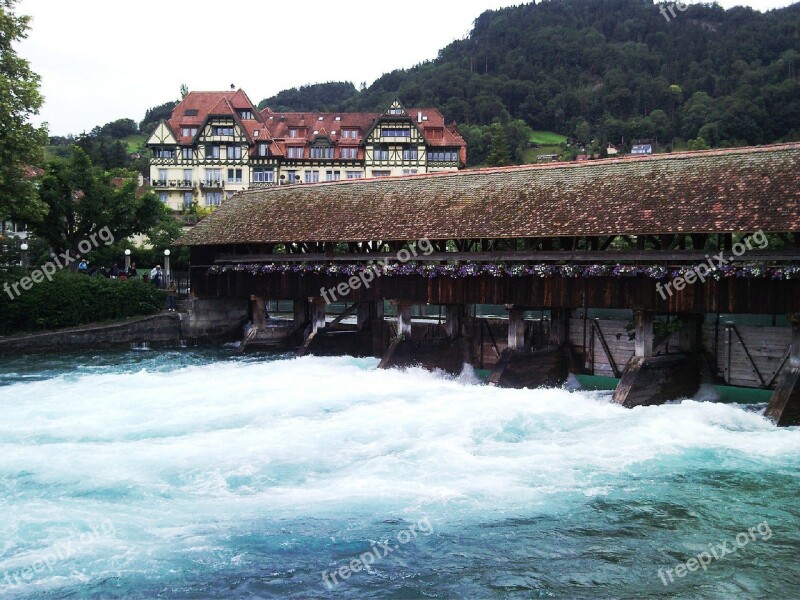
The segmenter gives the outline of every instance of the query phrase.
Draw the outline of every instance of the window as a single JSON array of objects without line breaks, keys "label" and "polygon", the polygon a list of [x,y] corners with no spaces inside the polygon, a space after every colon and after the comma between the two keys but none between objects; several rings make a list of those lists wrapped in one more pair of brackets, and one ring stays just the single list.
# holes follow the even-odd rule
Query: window
[{"label": "window", "polygon": [[419,172],[418,171],[417,169],[403,169],[403,175],[415,175]]},{"label": "window", "polygon": [[418,160],[418,148],[414,147],[412,148],[404,148],[403,153],[403,160]]},{"label": "window", "polygon": [[218,191],[216,192],[206,192],[206,206],[220,206],[222,193]]},{"label": "window", "polygon": [[167,169],[159,169],[158,172],[158,179],[161,184],[166,184],[168,173]]},{"label": "window", "polygon": [[342,132],[342,136],[343,138],[347,138],[354,139],[359,137],[358,134],[358,129],[343,129]]},{"label": "window", "polygon": [[240,110],[238,114],[241,119],[246,120],[253,120],[254,118],[252,111],[248,110]]},{"label": "window", "polygon": [[168,200],[168,193],[166,192],[160,192],[159,195],[159,197],[162,203],[167,204]]},{"label": "window", "polygon": [[427,156],[428,162],[458,162],[458,151],[454,150],[437,150],[435,151],[428,151]]},{"label": "window", "polygon": [[400,115],[404,114],[404,112],[402,108],[397,107],[395,108],[390,108],[387,112],[388,114],[393,115]]},{"label": "window", "polygon": [[252,181],[255,183],[274,183],[274,170],[271,168],[254,168],[252,175]]},{"label": "window", "polygon": [[181,131],[181,135],[184,137],[192,137],[196,135],[198,130],[197,127],[182,127]]},{"label": "window", "polygon": [[306,170],[305,173],[305,183],[315,183],[319,181],[319,171],[315,170],[311,171]]},{"label": "window", "polygon": [[341,172],[337,170],[336,171],[332,171],[328,170],[330,171],[326,171],[326,181],[339,181],[341,178]]},{"label": "window", "polygon": [[299,179],[296,170],[287,170],[286,175],[286,182],[291,184],[292,183],[296,183]]},{"label": "window", "polygon": [[291,146],[287,148],[287,158],[303,158],[303,152],[304,148],[301,146]]},{"label": "window", "polygon": [[227,183],[242,183],[242,169],[227,169]]},{"label": "window", "polygon": [[226,199],[229,199],[237,192],[233,191],[228,191],[224,194],[226,194]]},{"label": "window", "polygon": [[197,116],[198,114],[198,110],[196,109],[185,109],[184,114],[186,116]]},{"label": "window", "polygon": [[183,183],[186,185],[191,185],[192,181],[193,173],[192,169],[184,169],[183,172]]},{"label": "window", "polygon": [[401,138],[410,137],[410,128],[382,128],[381,133],[381,137],[397,138]]},{"label": "window", "polygon": [[227,159],[241,159],[242,155],[242,146],[227,146]]},{"label": "window", "polygon": [[313,147],[310,149],[311,153],[311,158],[316,158],[318,159],[323,158],[328,159],[332,159],[334,155],[334,147]]},{"label": "window", "polygon": [[218,136],[234,136],[234,131],[233,127],[229,126],[214,126],[213,129],[213,135]]},{"label": "window", "polygon": [[290,138],[294,138],[298,137],[298,129],[296,128],[290,128],[289,131],[289,136]]},{"label": "window", "polygon": [[267,156],[268,154],[268,144],[266,143],[259,143],[258,148],[258,155],[261,156]]},{"label": "window", "polygon": [[216,144],[207,144],[205,147],[205,155],[206,159],[220,159],[220,145]]},{"label": "window", "polygon": [[392,173],[388,170],[373,170],[373,177],[389,177]]},{"label": "window", "polygon": [[374,147],[374,161],[383,161],[388,160],[389,154],[388,145],[382,144],[376,144]]},{"label": "window", "polygon": [[182,150],[182,159],[187,160],[191,160],[193,157],[193,149],[190,147],[183,147]]},{"label": "window", "polygon": [[342,147],[341,150],[341,159],[357,159],[358,150],[356,147]]},{"label": "window", "polygon": [[194,200],[192,192],[184,192],[183,201],[183,208],[187,210],[191,208]]},{"label": "window", "polygon": [[358,171],[347,171],[346,174],[346,178],[349,179],[358,179],[362,178],[362,172]]},{"label": "window", "polygon": [[213,183],[220,183],[221,179],[221,169],[206,169],[206,182],[210,184]]},{"label": "window", "polygon": [[173,158],[174,153],[174,149],[155,149],[154,152],[154,158]]}]

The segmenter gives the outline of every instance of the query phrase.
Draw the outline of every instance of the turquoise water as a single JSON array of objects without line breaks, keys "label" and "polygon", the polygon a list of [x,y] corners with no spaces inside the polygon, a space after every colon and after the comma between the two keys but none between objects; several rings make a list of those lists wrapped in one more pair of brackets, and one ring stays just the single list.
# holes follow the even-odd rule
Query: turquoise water
[{"label": "turquoise water", "polygon": [[344,358],[231,357],[227,351],[129,352],[0,360],[0,598],[667,598],[798,597],[800,589],[797,561],[800,551],[800,429],[777,429],[759,415],[762,407],[691,401],[628,411],[609,403],[609,393],[559,390],[501,390],[480,385],[474,374],[453,378],[420,371],[376,371],[377,360]]}]

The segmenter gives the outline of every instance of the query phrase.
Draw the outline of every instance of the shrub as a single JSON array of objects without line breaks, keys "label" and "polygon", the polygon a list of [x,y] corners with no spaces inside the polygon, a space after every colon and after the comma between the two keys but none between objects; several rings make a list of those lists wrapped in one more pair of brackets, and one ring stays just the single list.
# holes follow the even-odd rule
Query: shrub
[{"label": "shrub", "polygon": [[[45,280],[26,291],[19,287],[20,295],[16,296],[10,286],[28,274],[20,269],[0,270],[0,335],[55,329],[155,313],[163,308],[165,293],[150,284],[139,281],[123,281],[90,276],[66,270],[59,271],[52,277],[52,281]],[[8,289],[15,298],[11,298]]]}]

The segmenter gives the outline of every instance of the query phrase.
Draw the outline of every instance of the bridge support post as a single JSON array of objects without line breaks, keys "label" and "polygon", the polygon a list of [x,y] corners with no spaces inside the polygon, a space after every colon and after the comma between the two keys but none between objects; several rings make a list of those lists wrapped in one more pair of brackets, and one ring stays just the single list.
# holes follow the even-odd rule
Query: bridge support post
[{"label": "bridge support post", "polygon": [[[671,400],[694,395],[700,387],[700,372],[695,359],[690,355],[683,354],[662,356],[653,356],[653,330],[654,316],[651,311],[636,310],[634,314],[636,333],[634,355],[627,364],[613,395],[614,401],[628,408],[639,406],[659,405]],[[686,339],[689,344],[692,337],[687,329]]]},{"label": "bridge support post", "polygon": [[310,298],[311,320],[312,326],[312,333],[316,333],[320,330],[325,328],[326,324],[325,311],[326,307],[326,303],[324,299],[320,297]]},{"label": "bridge support post", "polygon": [[508,348],[515,350],[522,350],[525,345],[524,335],[525,331],[524,310],[514,306],[509,307],[508,328]]},{"label": "bridge support post", "polygon": [[304,298],[302,299],[297,299],[293,300],[293,321],[296,326],[299,326],[307,322],[308,318],[308,300]]},{"label": "bridge support post", "polygon": [[464,307],[460,305],[449,306],[446,307],[446,317],[445,328],[446,336],[452,339],[461,336],[461,321]]},{"label": "bridge support post", "polygon": [[406,302],[399,302],[397,305],[397,329],[398,337],[402,337],[406,339],[411,339],[411,304]]},{"label": "bridge support post", "polygon": [[800,425],[800,315],[795,314],[790,316],[791,328],[792,328],[789,355],[789,364],[786,372],[772,395],[764,415],[771,419],[779,426],[787,426]]},{"label": "bridge support post", "polygon": [[569,336],[569,310],[565,308],[557,308],[551,310],[551,317],[549,337],[549,344],[557,346],[563,346],[568,342]]},{"label": "bridge support post", "polygon": [[362,302],[358,304],[357,313],[357,324],[358,330],[363,330],[369,328],[372,317],[372,302]]}]

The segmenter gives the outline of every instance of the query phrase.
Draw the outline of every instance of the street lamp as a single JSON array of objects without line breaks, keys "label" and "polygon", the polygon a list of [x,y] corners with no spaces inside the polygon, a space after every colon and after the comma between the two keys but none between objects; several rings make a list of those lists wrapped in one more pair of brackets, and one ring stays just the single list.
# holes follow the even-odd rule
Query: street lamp
[{"label": "street lamp", "polygon": [[170,269],[170,257],[171,251],[168,249],[164,249],[164,283],[167,288],[170,283],[171,276]]},{"label": "street lamp", "polygon": [[21,251],[21,267],[27,270],[28,266],[28,251],[29,247],[27,243],[23,242],[20,247]]},{"label": "street lamp", "polygon": [[130,269],[130,260],[131,250],[129,249],[125,249],[124,252],[125,257],[124,261],[125,267],[125,273],[127,277],[127,274]]}]

